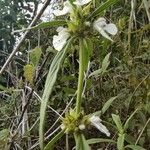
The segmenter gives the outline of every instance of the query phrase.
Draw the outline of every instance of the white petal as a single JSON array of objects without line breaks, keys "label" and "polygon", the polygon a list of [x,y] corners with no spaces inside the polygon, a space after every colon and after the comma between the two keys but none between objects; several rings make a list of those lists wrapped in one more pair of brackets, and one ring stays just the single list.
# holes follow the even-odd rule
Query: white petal
[{"label": "white petal", "polygon": [[106,24],[106,19],[101,17],[97,19],[94,23],[94,25],[101,26],[99,27],[103,27],[108,24]]},{"label": "white petal", "polygon": [[80,130],[84,130],[85,129],[85,125],[84,124],[80,124],[79,127]]},{"label": "white petal", "polygon": [[77,0],[74,2],[73,3],[78,6],[82,6],[89,3],[91,0]]},{"label": "white petal", "polygon": [[63,45],[60,45],[59,42],[58,36],[54,35],[53,38],[53,45],[56,50],[60,51],[62,49]]},{"label": "white petal", "polygon": [[[67,30],[66,28],[60,27],[56,30],[61,32],[58,32],[58,35],[54,35],[53,38],[53,45],[55,49],[59,51],[62,50],[62,49],[65,45],[67,41],[67,39],[68,39],[70,35]],[[59,30],[62,29],[61,31]]]},{"label": "white petal", "polygon": [[101,17],[99,18],[95,21],[93,25],[96,30],[104,37],[112,41],[113,41],[109,35],[106,33],[112,34],[110,35],[115,35],[116,34],[118,30],[115,24],[109,23],[111,24],[107,24],[106,21],[106,19]]},{"label": "white petal", "polygon": [[65,29],[65,28],[61,26],[57,28],[56,31],[59,32],[60,32]]},{"label": "white petal", "polygon": [[58,35],[59,36],[54,35],[53,40],[53,44],[54,48],[58,51],[63,50],[61,49],[65,46],[67,39],[68,38],[64,38]]},{"label": "white petal", "polygon": [[109,35],[108,35],[102,28],[100,32],[102,36],[110,40],[111,41],[113,41]]},{"label": "white petal", "polygon": [[58,16],[67,15],[65,14],[69,13],[69,9],[66,7],[64,7],[63,10],[54,10],[53,12],[55,16]]},{"label": "white petal", "polygon": [[93,123],[94,126],[100,131],[108,136],[110,136],[110,134],[108,130],[103,124],[99,122],[100,123]]},{"label": "white petal", "polygon": [[96,117],[95,115],[91,117],[90,120],[91,124],[97,128],[97,129],[103,133],[104,133],[108,136],[110,136],[110,134],[107,128],[101,123],[101,119],[97,116]]},{"label": "white petal", "polygon": [[101,122],[102,120],[97,116],[93,115],[90,119],[91,122]]},{"label": "white petal", "polygon": [[106,33],[102,27],[97,25],[98,24],[95,24],[94,28],[104,37],[112,41],[113,41],[110,36]]},{"label": "white petal", "polygon": [[108,32],[108,33],[112,35],[116,35],[118,31],[118,30],[115,24],[109,23],[111,24],[107,24],[103,29]]},{"label": "white petal", "polygon": [[69,1],[65,1],[67,2],[64,2],[64,6],[62,10],[54,10],[53,12],[55,16],[59,16],[66,15],[66,14],[71,12],[72,10],[72,6]]}]

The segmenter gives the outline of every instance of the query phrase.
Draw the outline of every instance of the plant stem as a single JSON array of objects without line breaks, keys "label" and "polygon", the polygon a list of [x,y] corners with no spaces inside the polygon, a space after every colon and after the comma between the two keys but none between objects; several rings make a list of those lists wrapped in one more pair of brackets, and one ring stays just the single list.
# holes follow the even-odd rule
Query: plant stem
[{"label": "plant stem", "polygon": [[81,110],[82,97],[83,87],[84,73],[84,54],[83,53],[84,51],[83,47],[84,49],[83,43],[83,39],[79,39],[79,48],[80,46],[79,53],[79,69],[78,84],[77,94],[76,105],[76,113],[79,114]]}]

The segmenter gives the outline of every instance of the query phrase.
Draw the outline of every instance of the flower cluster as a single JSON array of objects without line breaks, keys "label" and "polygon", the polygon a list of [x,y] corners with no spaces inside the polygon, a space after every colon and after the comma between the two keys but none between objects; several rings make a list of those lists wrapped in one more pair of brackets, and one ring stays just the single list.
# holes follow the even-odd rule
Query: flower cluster
[{"label": "flower cluster", "polygon": [[[116,35],[116,34],[118,30],[115,24],[111,23],[107,24],[105,18],[99,17],[96,21],[92,22],[94,23],[86,22],[85,23],[86,26],[90,26],[94,28],[94,30],[98,31],[102,36],[110,40],[111,41],[113,41],[109,35]],[[71,17],[70,18],[71,21],[77,22],[77,20],[73,20],[73,18],[77,18],[74,16],[75,14],[74,10],[75,11],[76,11],[82,7],[84,5],[86,5],[92,1],[90,0],[77,0],[71,4],[69,0],[68,0],[63,4],[64,6],[62,10],[54,10],[54,12],[53,12],[55,16],[61,16],[65,15],[69,13]],[[62,50],[62,49],[65,45],[69,37],[71,36],[69,32],[70,32],[68,28],[59,27],[57,30],[58,34],[59,35],[54,35],[53,40],[53,44],[54,48],[58,51]]]},{"label": "flower cluster", "polygon": [[75,111],[71,109],[65,116],[65,118],[63,118],[61,126],[62,130],[65,130],[66,133],[70,133],[71,131],[71,133],[78,132],[80,130],[81,130],[85,129],[85,125],[88,123],[88,119],[86,115],[85,117],[81,112],[80,114],[76,114],[76,113]]},{"label": "flower cluster", "polygon": [[65,118],[64,117],[62,121],[61,128],[63,131],[64,129],[66,133],[74,132],[78,132],[83,130],[87,128],[85,127],[90,124],[91,125],[95,127],[100,131],[108,136],[110,136],[110,134],[107,128],[101,123],[102,121],[98,116],[94,115],[90,116],[91,117],[87,116],[83,116],[85,115],[83,114],[82,113],[77,115],[75,111],[71,109],[66,115]]}]

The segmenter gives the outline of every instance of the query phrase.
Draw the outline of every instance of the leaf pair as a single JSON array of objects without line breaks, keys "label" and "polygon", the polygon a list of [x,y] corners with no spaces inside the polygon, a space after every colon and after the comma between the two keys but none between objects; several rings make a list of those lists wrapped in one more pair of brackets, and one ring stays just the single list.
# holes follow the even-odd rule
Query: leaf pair
[{"label": "leaf pair", "polygon": [[141,150],[143,150],[145,149],[141,147],[136,145],[130,145],[124,146],[124,142],[126,138],[126,134],[125,131],[127,130],[128,126],[128,125],[130,121],[137,112],[139,109],[138,107],[130,116],[126,121],[124,125],[123,125],[119,116],[119,115],[112,114],[113,121],[115,122],[117,128],[119,133],[118,134],[119,138],[118,136],[117,142],[117,146],[118,150],[124,150],[126,148],[130,148],[134,150],[141,148]]}]

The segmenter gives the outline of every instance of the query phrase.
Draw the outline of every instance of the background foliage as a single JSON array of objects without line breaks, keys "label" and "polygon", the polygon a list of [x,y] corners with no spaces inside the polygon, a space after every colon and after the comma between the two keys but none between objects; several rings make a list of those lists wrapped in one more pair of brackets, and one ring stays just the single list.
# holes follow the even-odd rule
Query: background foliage
[{"label": "background foliage", "polygon": [[[89,68],[89,74],[102,67],[102,63],[106,55],[111,52],[110,59],[110,63],[106,72],[93,75],[86,80],[87,88],[85,92],[84,98],[86,102],[83,106],[86,114],[101,110],[105,103],[112,97],[117,96],[107,111],[101,114],[102,119],[109,129],[111,133],[111,139],[117,142],[125,139],[124,145],[126,149],[137,149],[137,147],[129,147],[126,145],[138,145],[146,149],[150,149],[150,93],[150,49],[149,34],[150,24],[143,1],[134,1],[134,6],[132,9],[130,0],[120,0],[117,4],[113,6],[105,12],[104,16],[110,21],[115,23],[119,29],[119,33],[111,44],[107,39],[102,38],[94,44],[93,54]],[[0,126],[0,149],[31,149],[38,140],[38,132],[39,116],[40,100],[38,96],[42,95],[48,69],[56,52],[52,47],[51,39],[55,32],[55,28],[46,28],[48,29],[35,30],[30,32],[26,40],[20,49],[23,55],[16,56],[2,76],[0,78]],[[27,27],[28,23],[32,20],[37,11],[37,6],[39,2],[35,0],[22,1],[16,0],[1,0],[0,5],[0,65],[3,65],[7,57],[11,52],[17,38],[21,34],[11,34],[12,31],[23,27]],[[50,134],[59,124],[59,122],[52,126],[58,117],[50,108],[51,105],[57,112],[62,113],[66,106],[74,95],[76,91],[78,72],[78,55],[76,49],[65,61],[59,72],[59,75],[50,99],[47,111],[47,118],[46,127],[47,131],[46,136]],[[123,146],[108,142],[99,142],[92,147],[95,149],[102,147],[112,150],[117,148],[121,150]],[[90,133],[86,135],[87,139],[94,137],[101,138],[105,137],[93,128],[89,128]],[[55,149],[62,149],[67,144],[62,139]],[[33,10],[27,3],[27,2],[34,2]],[[68,144],[71,149],[74,145],[74,140]],[[70,136],[66,138],[73,139]],[[26,13],[26,11],[34,14]],[[32,149],[39,149],[37,147]],[[105,0],[99,1],[104,2]]]}]

